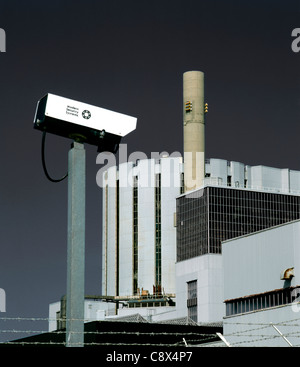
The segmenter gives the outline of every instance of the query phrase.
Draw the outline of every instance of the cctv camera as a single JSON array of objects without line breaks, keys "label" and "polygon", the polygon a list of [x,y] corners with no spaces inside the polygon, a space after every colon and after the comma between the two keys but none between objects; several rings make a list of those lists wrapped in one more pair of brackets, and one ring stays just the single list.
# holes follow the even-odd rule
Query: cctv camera
[{"label": "cctv camera", "polygon": [[107,151],[115,153],[118,149],[121,138],[136,129],[136,125],[137,119],[133,117],[109,110],[69,99],[52,94],[47,94],[38,102],[34,119],[34,128],[46,132],[69,138],[84,143],[98,146],[98,152]]}]

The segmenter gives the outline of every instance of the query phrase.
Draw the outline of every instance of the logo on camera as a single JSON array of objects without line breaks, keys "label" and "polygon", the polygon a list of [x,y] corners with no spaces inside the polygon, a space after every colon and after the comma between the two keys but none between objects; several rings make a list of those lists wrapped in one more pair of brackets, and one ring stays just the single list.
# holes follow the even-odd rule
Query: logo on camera
[{"label": "logo on camera", "polygon": [[82,113],[83,118],[85,119],[89,119],[91,116],[91,114],[89,110],[84,110]]}]

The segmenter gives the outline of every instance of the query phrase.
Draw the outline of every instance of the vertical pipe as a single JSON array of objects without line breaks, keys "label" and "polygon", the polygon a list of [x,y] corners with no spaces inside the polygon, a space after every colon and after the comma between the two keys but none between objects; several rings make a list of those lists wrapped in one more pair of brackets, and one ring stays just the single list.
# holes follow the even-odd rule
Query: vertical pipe
[{"label": "vertical pipe", "polygon": [[84,279],[85,257],[85,152],[83,144],[74,142],[69,152],[68,163],[68,241],[67,264],[67,283],[66,328],[66,345],[69,347],[84,347]]},{"label": "vertical pipe", "polygon": [[204,73],[200,71],[188,71],[183,74],[183,113],[184,135],[184,177],[185,191],[189,191],[202,186],[205,175],[205,132],[204,109]]}]

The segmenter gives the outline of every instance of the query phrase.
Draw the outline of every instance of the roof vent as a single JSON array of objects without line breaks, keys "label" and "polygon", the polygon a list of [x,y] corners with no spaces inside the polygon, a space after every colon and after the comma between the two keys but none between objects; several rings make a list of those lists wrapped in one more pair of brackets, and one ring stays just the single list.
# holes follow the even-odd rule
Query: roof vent
[{"label": "roof vent", "polygon": [[294,278],[294,267],[290,268],[289,268],[281,272],[280,277],[281,280],[290,280],[293,276]]}]

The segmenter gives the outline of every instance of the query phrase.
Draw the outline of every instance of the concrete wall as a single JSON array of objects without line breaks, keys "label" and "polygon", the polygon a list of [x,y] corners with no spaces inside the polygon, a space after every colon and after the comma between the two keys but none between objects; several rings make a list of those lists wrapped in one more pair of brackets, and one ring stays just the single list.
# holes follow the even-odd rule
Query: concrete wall
[{"label": "concrete wall", "polygon": [[252,234],[223,242],[222,247],[224,274],[224,299],[232,299],[282,288],[286,286],[285,281],[280,279],[281,272],[288,268],[295,267],[295,277],[293,277],[289,285],[292,286],[300,285],[300,276],[299,272],[300,266],[300,247],[298,244],[300,237],[300,222],[296,221]]},{"label": "concrete wall", "polygon": [[180,194],[181,174],[183,170],[181,160],[177,158],[171,158],[169,159],[161,159],[160,167],[161,175],[161,216],[162,220],[161,235],[161,248],[162,270],[162,284],[166,293],[175,294],[176,290],[175,279],[176,248],[176,233],[175,222],[176,202],[175,198]]},{"label": "concrete wall", "polygon": [[293,346],[300,346],[299,325],[300,327],[299,318],[300,305],[299,302],[296,306],[291,304],[253,312],[241,315],[237,315],[233,317],[224,318],[223,323],[223,333],[227,341],[234,347],[290,347],[286,340],[280,336],[278,332],[273,327],[271,324],[272,322]]},{"label": "concrete wall", "polygon": [[245,165],[239,162],[230,161],[230,166],[231,182],[231,186],[234,187],[239,187],[243,188],[245,183]]},{"label": "concrete wall", "polygon": [[[246,236],[224,242],[222,247],[224,274],[224,299],[232,299],[282,289],[290,286],[294,287],[295,297],[300,289],[300,221],[295,221]],[[224,318],[224,334],[227,340],[234,346],[264,346],[281,347],[289,345],[269,323],[273,323],[288,339],[294,345],[300,345],[299,320],[300,303],[298,297],[292,303],[243,313],[243,314],[228,316]],[[281,274],[285,269],[294,267],[294,277],[290,280],[281,280]]]},{"label": "concrete wall", "polygon": [[227,167],[227,160],[219,159],[210,159],[210,176],[213,177],[217,178],[217,177],[221,178],[222,185],[227,185],[228,168]]},{"label": "concrete wall", "polygon": [[290,177],[289,188],[292,193],[294,191],[299,192],[300,184],[300,171],[290,170],[289,171]]},{"label": "concrete wall", "polygon": [[[155,181],[155,172],[154,170],[155,160],[141,160],[139,163],[139,177],[146,177],[146,173],[148,173],[149,187],[145,181],[145,187],[138,186],[138,288],[146,290],[152,293],[153,285],[155,282],[155,187],[154,189]],[[141,183],[143,185],[142,180]]]},{"label": "concrete wall", "polygon": [[116,198],[116,182],[117,172],[116,167],[111,167],[108,171],[108,188],[107,186],[108,194],[107,213],[109,226],[108,224],[107,229],[107,242],[112,245],[106,246],[105,254],[106,258],[106,275],[105,277],[106,281],[107,295],[115,295],[116,289],[116,267],[111,265],[116,263]]},{"label": "concrete wall", "polygon": [[222,255],[216,254],[208,254],[184,261],[176,263],[176,299],[177,317],[184,317],[188,316],[187,303],[187,283],[194,280],[197,280],[197,297],[198,313],[197,317],[199,323],[216,322],[221,321],[225,313],[225,307],[223,301],[223,280]]}]

